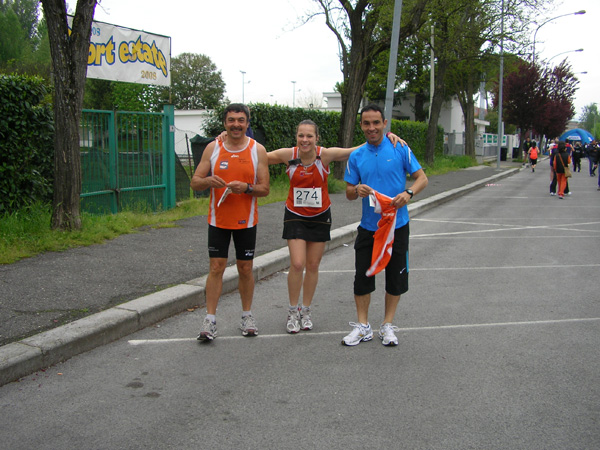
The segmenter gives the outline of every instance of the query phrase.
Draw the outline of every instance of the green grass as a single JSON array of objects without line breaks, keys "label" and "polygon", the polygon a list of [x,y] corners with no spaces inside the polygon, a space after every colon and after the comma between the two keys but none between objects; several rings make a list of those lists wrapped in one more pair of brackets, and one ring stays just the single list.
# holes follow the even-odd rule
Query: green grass
[{"label": "green grass", "polygon": [[[0,264],[8,264],[49,251],[62,251],[72,248],[101,243],[124,234],[134,233],[142,227],[164,228],[176,226],[175,221],[200,215],[206,215],[208,211],[208,198],[198,198],[179,203],[176,208],[159,213],[125,211],[115,215],[102,215],[82,214],[82,229],[77,231],[64,232],[51,229],[51,206],[44,204],[36,204],[13,213],[0,215]],[[428,176],[437,175],[476,165],[473,159],[466,157],[438,157],[434,165],[425,167]],[[269,197],[259,198],[259,205],[282,201],[286,200],[288,193],[288,177],[284,175],[271,180]],[[329,190],[332,193],[345,191],[345,182],[329,176]]]},{"label": "green grass", "polygon": [[441,175],[450,172],[478,165],[475,159],[467,156],[436,156],[435,160],[433,165],[423,165],[425,171],[428,176]]},{"label": "green grass", "polygon": [[[127,211],[114,215],[97,215],[82,213],[82,229],[77,231],[65,232],[51,229],[51,205],[38,203],[10,214],[0,215],[0,264],[8,264],[49,251],[62,251],[72,248],[101,243],[124,234],[133,233],[142,227],[164,228],[176,226],[174,222],[181,219],[207,214],[209,198],[192,199],[179,203],[176,208],[161,213]],[[288,187],[285,180],[273,180],[268,198],[259,198],[259,206],[287,199]]]}]

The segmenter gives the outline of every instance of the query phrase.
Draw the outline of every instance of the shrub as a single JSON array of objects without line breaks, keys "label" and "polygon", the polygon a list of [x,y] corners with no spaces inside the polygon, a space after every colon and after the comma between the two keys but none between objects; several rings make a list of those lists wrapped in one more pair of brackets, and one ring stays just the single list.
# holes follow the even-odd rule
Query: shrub
[{"label": "shrub", "polygon": [[[308,109],[262,104],[250,104],[251,116],[251,126],[257,140],[266,147],[267,151],[296,145],[296,129],[301,120],[312,119],[319,127],[320,138],[319,145],[327,147],[338,146],[338,135],[341,114],[337,112]],[[407,141],[420,162],[424,162],[426,145],[427,124],[422,122],[392,120],[391,131]],[[216,136],[223,131],[223,124],[221,119],[224,105],[214,110],[205,128],[205,136]],[[439,126],[435,149],[435,156],[443,156],[444,129]],[[365,142],[364,135],[360,127],[358,114],[357,117],[353,145],[358,145]],[[271,175],[276,177],[285,171],[284,165],[269,166]]]},{"label": "shrub", "polygon": [[11,212],[37,201],[51,201],[53,170],[53,125],[52,110],[47,98],[47,91],[43,80],[36,77],[0,75],[0,213]]}]

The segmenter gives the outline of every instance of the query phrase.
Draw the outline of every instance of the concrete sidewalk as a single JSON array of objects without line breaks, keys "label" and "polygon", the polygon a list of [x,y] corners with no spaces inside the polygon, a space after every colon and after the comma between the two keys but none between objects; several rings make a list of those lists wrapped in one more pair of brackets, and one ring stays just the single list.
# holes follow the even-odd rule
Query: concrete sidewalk
[{"label": "concrete sidewalk", "polygon": [[[204,287],[208,265],[206,246],[206,217],[197,217],[178,222],[177,228],[145,229],[135,234],[120,237],[104,244],[56,253],[49,253],[0,268],[0,386],[16,379],[127,335],[187,309],[204,306]],[[479,166],[430,178],[429,187],[408,206],[411,217],[452,199],[516,173],[521,168],[521,163],[503,162],[499,171],[495,167]],[[258,255],[254,264],[255,279],[260,279],[288,267],[288,251],[281,237],[283,203],[260,206],[260,219],[257,242]],[[348,202],[343,194],[334,194],[332,199],[333,231],[327,250],[353,241],[360,216],[360,202]],[[228,292],[237,289],[237,270],[232,266],[225,271],[223,291]],[[88,316],[74,320],[77,314]],[[231,250],[230,263],[235,264]]]}]

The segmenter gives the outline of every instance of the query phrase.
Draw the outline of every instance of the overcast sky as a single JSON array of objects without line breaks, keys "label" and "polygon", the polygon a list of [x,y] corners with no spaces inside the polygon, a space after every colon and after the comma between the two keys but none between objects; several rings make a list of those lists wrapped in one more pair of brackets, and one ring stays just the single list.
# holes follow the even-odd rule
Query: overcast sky
[{"label": "overcast sky", "polygon": [[[326,26],[322,16],[305,25],[299,26],[300,19],[308,11],[316,11],[313,0],[168,0],[102,0],[96,9],[95,20],[163,35],[171,37],[172,57],[185,52],[199,53],[209,56],[220,71],[226,84],[226,96],[232,101],[255,102],[277,103],[291,106],[294,98],[297,106],[334,90],[334,85],[342,79],[336,38]],[[536,52],[539,61],[551,59],[550,64],[556,65],[566,56],[571,64],[574,72],[588,72],[578,75],[580,83],[575,102],[578,118],[584,106],[600,100],[600,60],[597,48],[598,32],[600,25],[600,0],[569,0],[555,2],[559,7],[553,11],[545,11],[539,15],[538,23],[557,16],[583,10],[588,12],[584,15],[571,15],[551,21],[539,29],[536,40]],[[583,52],[570,52],[583,47]],[[552,58],[563,52],[569,53]]]}]

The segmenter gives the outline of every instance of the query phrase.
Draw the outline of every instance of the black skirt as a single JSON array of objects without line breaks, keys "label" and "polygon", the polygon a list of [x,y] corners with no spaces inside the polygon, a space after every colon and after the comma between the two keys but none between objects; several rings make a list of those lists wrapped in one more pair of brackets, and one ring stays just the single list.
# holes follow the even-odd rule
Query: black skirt
[{"label": "black skirt", "polygon": [[316,216],[306,217],[295,214],[285,208],[283,233],[282,238],[287,240],[290,239],[299,239],[311,242],[324,242],[330,240],[331,218],[331,213],[330,209]]}]

